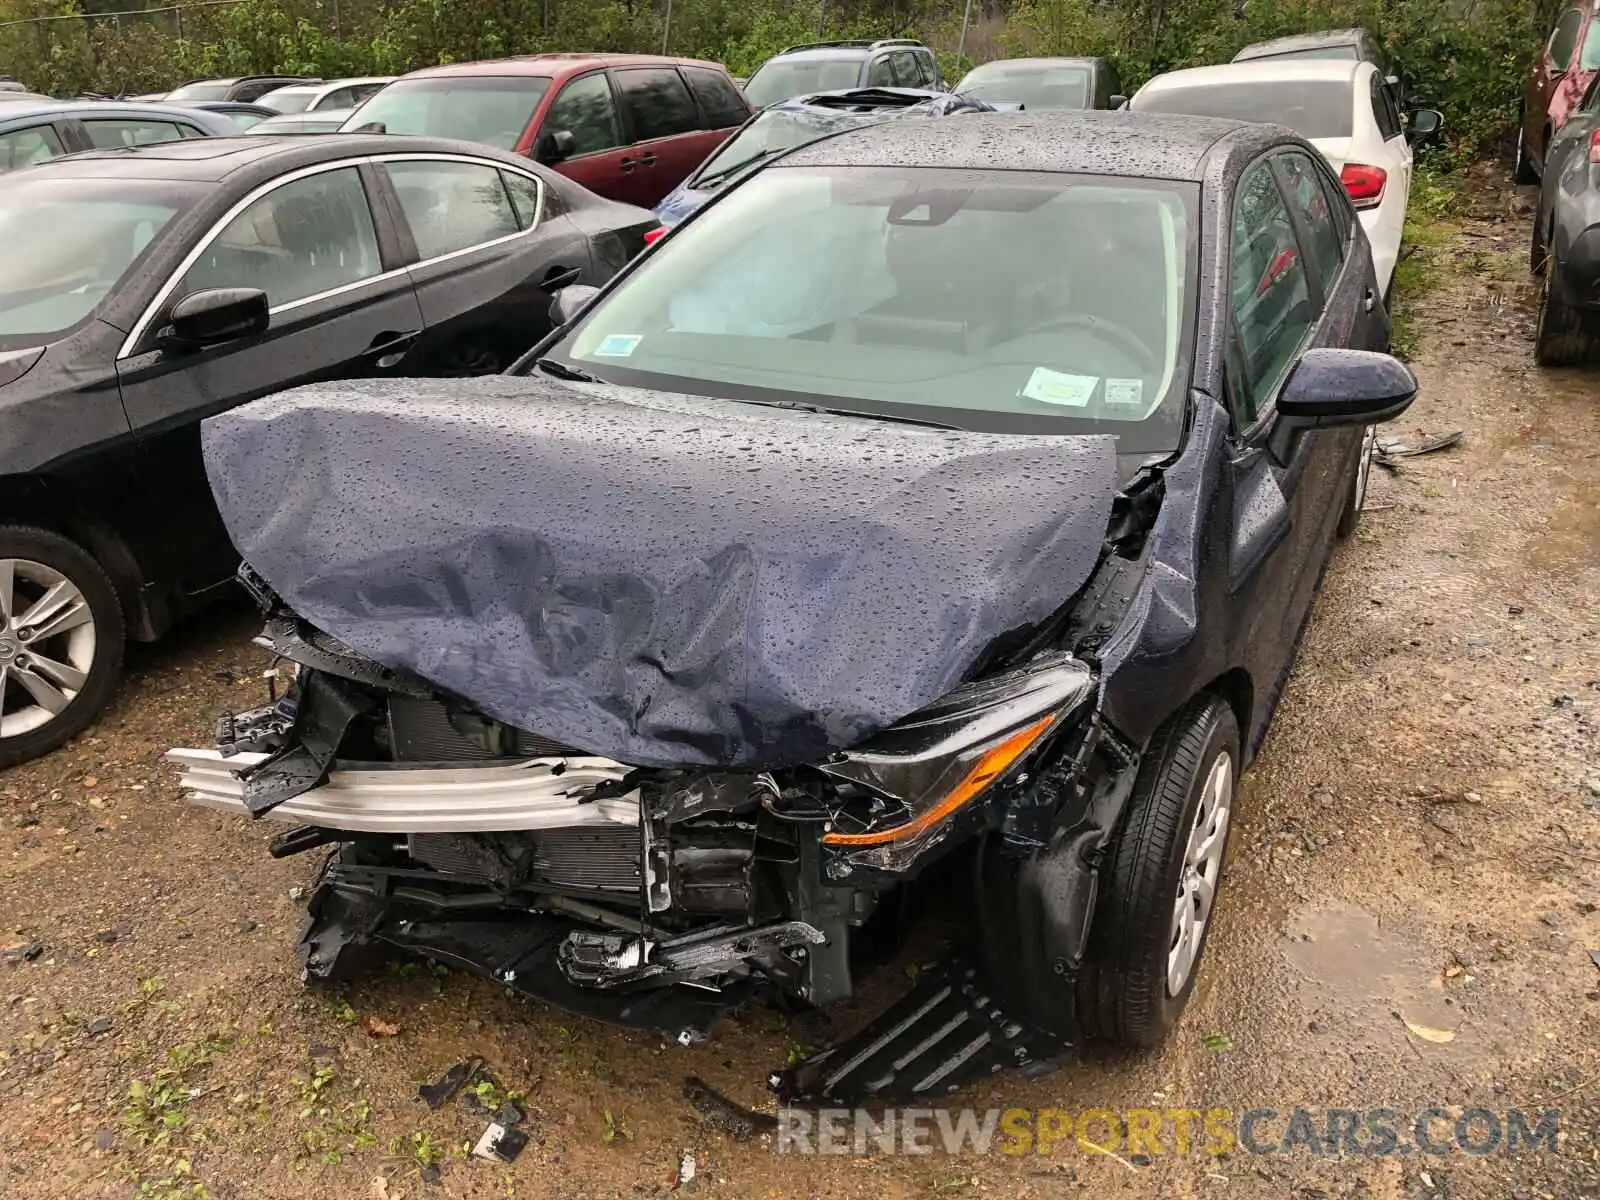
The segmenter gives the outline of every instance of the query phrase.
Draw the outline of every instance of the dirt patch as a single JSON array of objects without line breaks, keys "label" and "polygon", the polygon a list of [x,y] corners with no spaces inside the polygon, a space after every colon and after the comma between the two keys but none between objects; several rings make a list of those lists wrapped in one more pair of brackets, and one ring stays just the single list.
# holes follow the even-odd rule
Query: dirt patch
[{"label": "dirt patch", "polygon": [[[343,993],[303,990],[290,952],[313,862],[267,858],[268,828],[184,807],[158,755],[173,743],[206,744],[217,712],[258,703],[264,658],[248,645],[253,615],[222,611],[138,659],[112,714],[89,738],[0,778],[0,944],[20,947],[0,965],[0,1196],[615,1197],[666,1192],[692,1149],[697,1170],[685,1193],[890,1198],[943,1192],[1264,1198],[1600,1196],[1595,1131],[1600,1111],[1600,815],[1600,375],[1534,369],[1523,219],[1485,187],[1435,254],[1444,281],[1419,312],[1421,400],[1392,434],[1403,440],[1463,428],[1460,447],[1374,473],[1372,506],[1356,539],[1340,549],[1266,750],[1242,789],[1232,854],[1199,993],[1176,1036],[1146,1056],[1097,1053],[1040,1081],[1001,1080],[961,1098],[978,1108],[1274,1110],[1254,1131],[1263,1152],[1148,1153],[1093,1127],[1114,1156],[1060,1141],[1052,1153],[786,1158],[767,1137],[704,1118],[681,1094],[686,1075],[771,1112],[762,1077],[806,1036],[773,1013],[747,1013],[689,1051],[514,1000],[490,984],[412,964],[380,972]],[[1293,1109],[1396,1110],[1407,1143],[1413,1115],[1433,1106],[1433,1136],[1449,1143],[1462,1110],[1559,1109],[1560,1153],[1328,1154],[1288,1139]],[[467,1159],[493,1108],[510,1096],[526,1111],[530,1144],[511,1166]],[[417,1098],[417,1086],[474,1054],[493,1072],[435,1112]],[[885,976],[835,1019],[846,1028],[901,983]]]}]

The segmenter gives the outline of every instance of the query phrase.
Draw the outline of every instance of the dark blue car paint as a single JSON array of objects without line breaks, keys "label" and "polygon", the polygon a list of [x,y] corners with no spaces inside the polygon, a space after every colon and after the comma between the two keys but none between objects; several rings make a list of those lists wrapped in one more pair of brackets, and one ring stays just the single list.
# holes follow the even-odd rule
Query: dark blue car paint
[{"label": "dark blue car paint", "polygon": [[[904,88],[858,88],[812,94],[783,101],[757,112],[654,208],[656,216],[664,227],[672,229],[715,195],[745,176],[744,171],[711,187],[696,187],[697,181],[711,163],[751,125],[769,112],[792,112],[805,114],[818,122],[818,137],[857,127],[900,118],[940,117],[954,114],[1015,110],[1020,105],[1006,109],[954,93]],[[875,92],[903,98],[920,97],[921,103],[886,104],[875,108],[864,105],[845,109],[825,102],[851,96],[871,97]]]}]

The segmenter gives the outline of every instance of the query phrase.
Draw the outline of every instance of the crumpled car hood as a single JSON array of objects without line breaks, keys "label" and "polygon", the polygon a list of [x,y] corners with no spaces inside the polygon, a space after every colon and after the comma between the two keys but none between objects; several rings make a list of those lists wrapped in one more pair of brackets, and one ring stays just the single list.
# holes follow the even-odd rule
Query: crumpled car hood
[{"label": "crumpled car hood", "polygon": [[770,768],[806,762],[858,742],[939,697],[963,679],[998,636],[1047,618],[1088,580],[1100,553],[1117,481],[1114,439],[961,433],[638,390],[559,382],[542,377],[324,383],[268,397],[204,421],[203,444],[210,483],[235,546],[287,603],[315,625],[384,665],[410,670],[503,722],[630,765]]}]

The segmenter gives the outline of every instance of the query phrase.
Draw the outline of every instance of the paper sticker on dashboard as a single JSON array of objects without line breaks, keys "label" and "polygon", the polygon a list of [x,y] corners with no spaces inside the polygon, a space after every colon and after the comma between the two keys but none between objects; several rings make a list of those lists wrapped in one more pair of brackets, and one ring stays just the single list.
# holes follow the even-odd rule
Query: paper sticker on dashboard
[{"label": "paper sticker on dashboard", "polygon": [[1099,377],[1068,374],[1039,367],[1034,369],[1028,381],[1021,390],[1020,396],[1044,403],[1085,408],[1099,383]]},{"label": "paper sticker on dashboard", "polygon": [[1109,378],[1105,380],[1104,400],[1107,405],[1138,406],[1143,404],[1143,380],[1137,378],[1131,379]]},{"label": "paper sticker on dashboard", "polygon": [[605,336],[592,353],[595,357],[627,357],[631,355],[642,340],[642,335],[624,334],[614,334]]}]

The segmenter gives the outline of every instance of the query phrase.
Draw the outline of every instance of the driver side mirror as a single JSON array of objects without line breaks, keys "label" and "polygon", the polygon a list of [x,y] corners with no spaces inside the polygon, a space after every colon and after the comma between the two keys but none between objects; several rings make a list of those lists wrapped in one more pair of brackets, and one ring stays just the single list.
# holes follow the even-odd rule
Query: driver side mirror
[{"label": "driver side mirror", "polygon": [[1116,94],[1109,97],[1108,104],[1108,108],[1113,111],[1120,110],[1127,106],[1129,99],[1126,95]]},{"label": "driver side mirror", "polygon": [[1407,365],[1388,354],[1349,349],[1317,348],[1307,351],[1294,366],[1277,399],[1277,419],[1270,438],[1270,450],[1279,464],[1287,464],[1299,433],[1309,429],[1382,423],[1399,416],[1412,404],[1419,385]]},{"label": "driver side mirror", "polygon": [[1444,126],[1444,117],[1439,111],[1432,109],[1417,109],[1410,114],[1406,132],[1409,139],[1417,143],[1426,143],[1436,139]]},{"label": "driver side mirror", "polygon": [[550,314],[553,326],[560,327],[570,324],[589,306],[601,290],[597,287],[580,284],[573,284],[561,288],[552,294],[550,306]]},{"label": "driver side mirror", "polygon": [[194,292],[180,300],[173,308],[168,319],[168,327],[160,339],[164,348],[176,350],[195,349],[264,333],[270,326],[270,305],[265,291],[248,288],[220,288]]},{"label": "driver side mirror", "polygon": [[575,145],[574,135],[570,131],[562,129],[541,133],[535,143],[534,154],[536,161],[546,165],[554,165],[571,156]]}]

